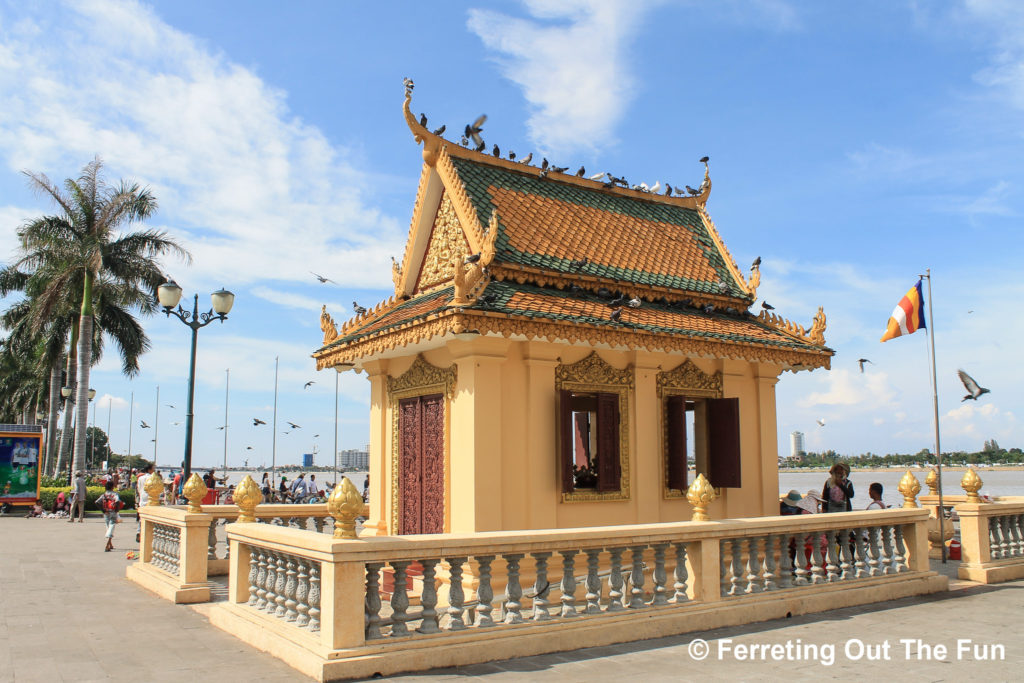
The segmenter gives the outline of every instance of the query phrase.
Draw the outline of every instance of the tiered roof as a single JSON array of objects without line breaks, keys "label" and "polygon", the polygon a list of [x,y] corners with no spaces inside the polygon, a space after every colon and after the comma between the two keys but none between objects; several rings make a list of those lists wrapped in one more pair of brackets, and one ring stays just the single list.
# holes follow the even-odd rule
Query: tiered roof
[{"label": "tiered roof", "polygon": [[[754,267],[749,281],[742,276],[704,208],[712,185],[708,171],[698,196],[671,197],[557,173],[475,152],[431,134],[411,117],[408,95],[403,110],[416,139],[424,144],[424,163],[409,238],[402,263],[394,266],[395,296],[337,329],[325,310],[321,318],[325,344],[314,354],[319,368],[362,360],[445,335],[474,332],[520,338],[554,340],[780,363],[790,369],[828,367],[832,351],[824,345],[825,318],[820,310],[809,330],[772,315],[755,316],[747,311],[756,296],[759,273]],[[641,299],[639,308],[624,307],[614,320],[610,300],[621,297]],[[464,263],[469,254],[479,255],[473,263]]]}]

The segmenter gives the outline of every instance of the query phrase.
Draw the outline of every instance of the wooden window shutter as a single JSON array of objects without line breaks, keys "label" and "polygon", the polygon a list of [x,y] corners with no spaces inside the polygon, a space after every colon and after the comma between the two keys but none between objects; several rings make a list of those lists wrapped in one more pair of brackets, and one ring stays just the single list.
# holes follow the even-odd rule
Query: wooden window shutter
[{"label": "wooden window shutter", "polygon": [[561,489],[563,493],[570,493],[574,490],[573,467],[573,434],[572,401],[571,390],[560,390],[558,398],[558,423],[559,437],[558,452],[561,480]]},{"label": "wooden window shutter", "polygon": [[687,451],[686,418],[686,401],[684,396],[669,396],[666,400],[665,410],[666,414],[667,441],[666,446],[667,468],[667,487],[681,491],[685,491],[687,487]]},{"label": "wooden window shutter", "polygon": [[741,488],[741,478],[739,398],[724,398],[706,400],[709,467],[709,478],[712,486],[724,488]]},{"label": "wooden window shutter", "polygon": [[598,447],[598,477],[597,488],[599,492],[619,491],[621,487],[620,479],[621,475],[619,443],[620,426],[619,401],[619,395],[610,393],[602,393],[598,395],[597,415]]}]

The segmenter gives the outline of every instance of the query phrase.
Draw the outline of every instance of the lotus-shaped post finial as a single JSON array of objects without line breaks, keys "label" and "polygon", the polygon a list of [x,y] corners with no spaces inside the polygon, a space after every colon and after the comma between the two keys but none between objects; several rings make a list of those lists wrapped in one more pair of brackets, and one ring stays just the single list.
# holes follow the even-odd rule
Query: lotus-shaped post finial
[{"label": "lotus-shaped post finial", "polygon": [[920,483],[912,471],[908,470],[903,476],[900,481],[897,489],[904,497],[904,501],[903,508],[916,508],[920,507],[916,500],[916,497],[921,489]]},{"label": "lotus-shaped post finial", "polygon": [[932,468],[926,478],[924,483],[928,486],[930,495],[939,495],[938,483],[938,473],[936,468]]},{"label": "lotus-shaped post finial", "polygon": [[967,502],[974,503],[980,503],[981,501],[979,494],[983,481],[973,468],[968,468],[961,480],[961,486],[967,494]]},{"label": "lotus-shaped post finial", "polygon": [[239,509],[239,515],[236,521],[241,523],[252,522],[256,522],[255,511],[257,506],[263,501],[263,497],[259,487],[250,475],[246,475],[240,483],[235,489],[233,499]]},{"label": "lotus-shaped post finial", "polygon": [[700,473],[687,490],[686,496],[688,501],[693,507],[693,514],[690,521],[710,521],[707,512],[707,506],[717,498],[715,490],[703,473]]},{"label": "lotus-shaped post finial", "polygon": [[189,501],[188,512],[198,513],[202,512],[201,502],[208,492],[208,488],[198,474],[193,472],[183,487],[183,495]]},{"label": "lotus-shaped post finial", "polygon": [[357,519],[363,511],[364,503],[360,493],[348,478],[343,477],[340,485],[335,486],[327,502],[328,510],[335,521],[334,538],[357,539],[357,534],[355,528]]},{"label": "lotus-shaped post finial", "polygon": [[161,506],[161,495],[164,493],[165,487],[164,481],[158,471],[155,471],[147,477],[144,488],[149,498],[147,504],[149,506]]}]

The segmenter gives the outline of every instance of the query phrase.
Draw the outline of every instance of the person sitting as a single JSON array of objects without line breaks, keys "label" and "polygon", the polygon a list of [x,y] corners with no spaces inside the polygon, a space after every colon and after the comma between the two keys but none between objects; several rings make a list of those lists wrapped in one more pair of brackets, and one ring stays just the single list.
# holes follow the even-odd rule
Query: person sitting
[{"label": "person sitting", "polygon": [[67,495],[61,490],[56,497],[52,511],[55,515],[70,514],[71,505]]},{"label": "person sitting", "polygon": [[882,483],[875,482],[870,484],[868,492],[871,499],[871,502],[867,505],[865,509],[885,509],[889,507],[882,501],[883,491]]}]

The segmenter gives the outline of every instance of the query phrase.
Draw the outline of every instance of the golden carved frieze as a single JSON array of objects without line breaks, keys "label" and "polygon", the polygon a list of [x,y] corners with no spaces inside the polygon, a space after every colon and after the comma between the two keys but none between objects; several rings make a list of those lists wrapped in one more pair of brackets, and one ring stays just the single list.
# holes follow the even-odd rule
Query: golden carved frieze
[{"label": "golden carved frieze", "polygon": [[449,196],[454,206],[456,212],[463,221],[466,234],[472,244],[480,244],[483,240],[483,231],[478,214],[458,173],[447,151],[447,145],[441,147],[437,161],[436,168],[445,185],[445,194]]},{"label": "golden carved frieze", "polygon": [[634,383],[634,374],[631,366],[621,370],[615,368],[602,359],[596,351],[592,351],[588,356],[575,363],[569,364],[561,364],[556,367],[556,387],[566,382],[632,387]]},{"label": "golden carved frieze", "polygon": [[704,372],[689,359],[687,359],[673,370],[659,372],[656,377],[656,381],[659,398],[668,395],[668,390],[679,390],[679,393],[691,397],[699,397],[720,398],[722,394],[722,379],[721,372],[711,375]]},{"label": "golden carved frieze", "polygon": [[440,203],[433,227],[430,242],[421,267],[418,283],[418,289],[423,290],[453,279],[456,272],[456,264],[462,262],[469,250],[469,246],[449,195],[445,193]]},{"label": "golden carved frieze", "polygon": [[438,387],[449,398],[453,397],[457,374],[457,368],[454,364],[447,368],[443,368],[435,366],[426,361],[421,354],[418,354],[410,368],[397,378],[388,376],[387,380],[389,394],[393,396],[410,389],[420,389],[424,387]]}]

